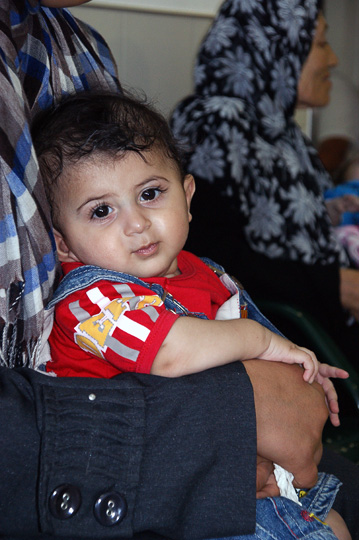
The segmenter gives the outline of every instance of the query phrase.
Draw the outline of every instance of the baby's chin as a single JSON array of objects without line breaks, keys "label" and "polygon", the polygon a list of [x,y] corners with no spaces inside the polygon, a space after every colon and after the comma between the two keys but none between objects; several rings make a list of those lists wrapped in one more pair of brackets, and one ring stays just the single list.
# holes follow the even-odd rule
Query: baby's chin
[{"label": "baby's chin", "polygon": [[181,273],[178,267],[177,258],[173,261],[173,260],[168,263],[155,256],[156,257],[140,258],[140,260],[132,261],[134,264],[120,265],[115,264],[118,261],[112,261],[114,264],[108,264],[105,266],[102,259],[100,263],[90,262],[84,263],[95,265],[111,271],[127,274],[141,279],[152,278],[171,278],[180,275]]}]

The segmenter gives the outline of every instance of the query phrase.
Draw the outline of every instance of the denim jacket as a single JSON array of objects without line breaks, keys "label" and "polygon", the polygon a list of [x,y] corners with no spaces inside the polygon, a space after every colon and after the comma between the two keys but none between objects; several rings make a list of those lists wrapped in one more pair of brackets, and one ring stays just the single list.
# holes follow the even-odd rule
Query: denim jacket
[{"label": "denim jacket", "polygon": [[[186,308],[160,285],[155,283],[148,284],[136,276],[124,273],[106,269],[92,265],[86,265],[75,269],[70,272],[63,278],[52,299],[49,303],[46,309],[50,309],[74,292],[88,287],[101,280],[106,280],[118,283],[131,283],[143,286],[156,293],[164,303],[166,308],[180,315],[185,316],[190,315],[205,319],[208,319],[203,313],[191,312]],[[248,294],[237,280],[231,277],[225,272],[224,268],[208,258],[200,258],[206,264],[217,274],[219,278],[232,295],[239,293],[240,301],[241,304],[247,304],[248,318],[257,321],[275,333],[280,334],[273,324],[262,314]]]}]

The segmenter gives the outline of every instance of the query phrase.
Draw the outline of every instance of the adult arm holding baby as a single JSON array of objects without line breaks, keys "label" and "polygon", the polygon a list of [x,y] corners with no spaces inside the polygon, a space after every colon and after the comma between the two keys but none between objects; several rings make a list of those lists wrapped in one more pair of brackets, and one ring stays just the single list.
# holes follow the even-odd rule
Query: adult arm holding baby
[{"label": "adult arm holding baby", "polygon": [[[238,319],[226,321],[211,321],[181,317],[173,325],[153,363],[151,373],[169,376],[179,376],[210,368],[238,360],[244,360],[244,365],[253,385],[257,424],[257,454],[262,457],[258,467],[258,478],[257,493],[264,489],[263,496],[268,496],[267,481],[273,471],[272,463],[276,462],[293,473],[295,478],[294,483],[296,487],[311,487],[317,480],[317,466],[322,454],[321,434],[328,415],[327,403],[331,404],[329,411],[333,425],[339,425],[337,394],[328,377],[347,377],[347,373],[343,370],[319,363],[312,351],[299,347],[253,320],[245,319]],[[269,492],[273,495],[278,494],[277,484],[273,483]],[[304,374],[302,367],[288,364],[303,364]],[[312,410],[316,411],[314,420]],[[266,461],[270,466],[263,466]],[[297,452],[303,446],[303,451]]]},{"label": "adult arm holding baby", "polygon": [[[274,369],[273,363],[283,362],[289,364],[298,364],[304,366],[304,374],[302,369],[294,371],[296,379],[300,373],[303,380],[311,384],[315,381],[321,384],[326,396],[332,423],[339,426],[339,411],[337,395],[329,377],[348,378],[348,372],[338,368],[319,363],[314,353],[306,348],[298,346],[253,320],[247,319],[235,319],[223,321],[180,317],[173,325],[158,353],[152,365],[151,373],[170,377],[183,375],[211,368],[238,360],[260,359],[270,361]],[[314,397],[318,397],[319,388],[316,384]]]},{"label": "adult arm holding baby", "polygon": [[[246,371],[250,378],[253,387],[257,426],[257,453],[263,458],[277,463],[291,471],[294,475],[294,483],[296,487],[311,486],[317,480],[317,466],[322,456],[322,431],[328,416],[328,411],[324,397],[323,388],[316,382],[310,385],[304,382],[301,367],[255,360],[244,361]],[[259,493],[264,486],[267,479],[263,475],[261,485],[256,486]]]}]

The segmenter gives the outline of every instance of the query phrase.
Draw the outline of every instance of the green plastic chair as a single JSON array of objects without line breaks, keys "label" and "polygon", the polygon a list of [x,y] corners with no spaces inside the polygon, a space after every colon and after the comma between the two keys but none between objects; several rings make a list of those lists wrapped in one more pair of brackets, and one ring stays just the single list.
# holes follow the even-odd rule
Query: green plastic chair
[{"label": "green plastic chair", "polygon": [[330,336],[313,317],[292,305],[280,302],[263,300],[256,303],[262,312],[290,339],[297,343],[307,347],[315,352],[320,362],[326,363],[346,370],[350,375],[348,379],[337,381],[335,385],[339,395],[339,403],[341,410],[340,416],[341,424],[340,428],[335,428],[327,421],[323,434],[323,444],[340,453],[359,464],[359,374],[347,359]]}]

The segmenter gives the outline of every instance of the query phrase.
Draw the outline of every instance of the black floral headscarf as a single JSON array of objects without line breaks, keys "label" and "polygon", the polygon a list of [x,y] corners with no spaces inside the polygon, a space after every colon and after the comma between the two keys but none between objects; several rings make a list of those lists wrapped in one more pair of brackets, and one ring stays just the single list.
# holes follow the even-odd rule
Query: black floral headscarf
[{"label": "black floral headscarf", "polygon": [[[315,31],[319,8],[319,0],[227,0],[222,5],[200,49],[195,70],[195,94],[180,103],[173,114],[172,124],[175,134],[189,146],[188,169],[196,178],[210,183],[220,198],[228,198],[228,208],[237,208],[246,240],[252,249],[271,258],[283,258],[310,264],[317,263],[330,264],[337,260],[340,249],[336,240],[325,206],[322,193],[330,184],[330,179],[323,167],[312,144],[302,133],[293,118],[297,97],[297,87],[302,67],[309,53]],[[205,198],[205,191],[196,196]]]}]

